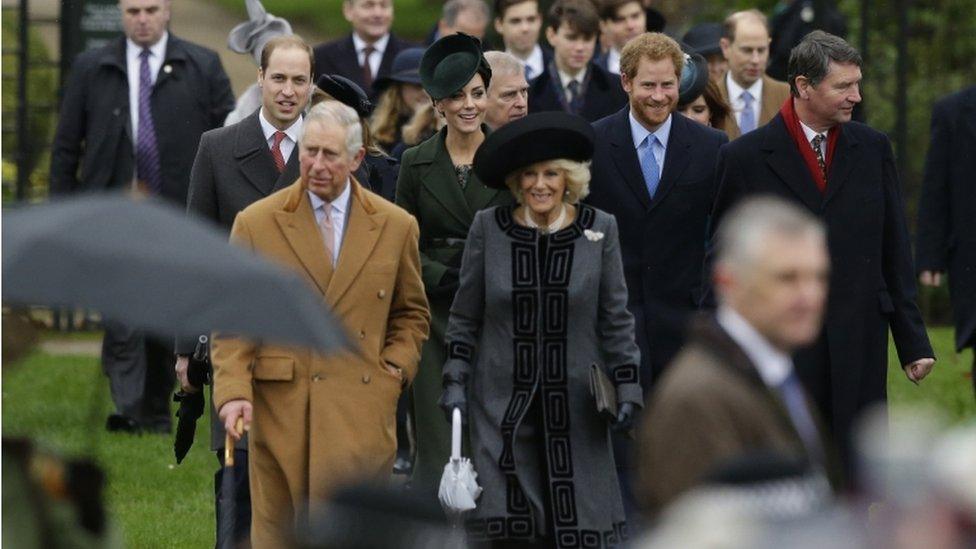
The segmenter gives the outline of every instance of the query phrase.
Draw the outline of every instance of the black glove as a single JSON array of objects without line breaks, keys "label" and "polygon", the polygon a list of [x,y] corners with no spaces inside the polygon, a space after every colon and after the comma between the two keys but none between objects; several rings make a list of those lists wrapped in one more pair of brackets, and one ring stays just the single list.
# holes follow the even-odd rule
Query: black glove
[{"label": "black glove", "polygon": [[618,404],[618,408],[616,420],[612,425],[613,430],[617,432],[628,432],[633,428],[634,418],[634,404],[629,402],[622,402]]},{"label": "black glove", "polygon": [[445,382],[444,388],[439,400],[439,405],[445,413],[446,418],[450,424],[453,420],[453,411],[456,407],[460,409],[462,418],[462,423],[467,424],[467,402],[465,386],[461,383],[457,382]]}]

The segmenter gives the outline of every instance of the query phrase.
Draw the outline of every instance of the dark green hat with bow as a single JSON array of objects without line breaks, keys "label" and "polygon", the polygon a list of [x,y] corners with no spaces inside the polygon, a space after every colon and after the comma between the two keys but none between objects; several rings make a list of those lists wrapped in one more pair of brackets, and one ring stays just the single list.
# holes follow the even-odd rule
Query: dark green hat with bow
[{"label": "dark green hat with bow", "polygon": [[476,74],[481,74],[486,88],[490,82],[491,70],[482,53],[480,41],[474,37],[461,33],[446,36],[438,40],[428,48],[422,57],[419,70],[422,86],[431,98],[435,100],[449,97],[466,86]]}]

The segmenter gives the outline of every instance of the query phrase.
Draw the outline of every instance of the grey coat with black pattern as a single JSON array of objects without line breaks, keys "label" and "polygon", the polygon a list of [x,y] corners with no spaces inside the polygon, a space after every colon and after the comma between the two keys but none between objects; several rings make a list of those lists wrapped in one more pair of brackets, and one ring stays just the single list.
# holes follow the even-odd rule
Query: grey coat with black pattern
[{"label": "grey coat with black pattern", "polygon": [[[599,363],[616,384],[618,399],[643,405],[638,375],[639,352],[635,342],[633,318],[626,308],[627,292],[623,276],[616,222],[611,215],[582,204],[573,224],[548,236],[513,223],[513,207],[497,207],[478,212],[469,233],[460,274],[460,287],[453,302],[447,332],[449,358],[444,368],[444,378],[466,383],[468,421],[472,458],[483,492],[465,525],[473,539],[533,539],[545,534],[560,547],[606,547],[621,544],[627,533],[606,418],[598,415],[588,382],[589,365]],[[528,411],[535,420],[524,421]]]}]

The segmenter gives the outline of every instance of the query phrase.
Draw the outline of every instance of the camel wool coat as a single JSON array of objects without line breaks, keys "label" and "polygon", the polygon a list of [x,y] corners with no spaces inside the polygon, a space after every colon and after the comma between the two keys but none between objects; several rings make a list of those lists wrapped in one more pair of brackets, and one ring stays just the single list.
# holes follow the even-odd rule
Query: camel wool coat
[{"label": "camel wool coat", "polygon": [[402,382],[384,367],[384,362],[400,367],[408,383],[417,373],[421,347],[429,330],[429,313],[420,271],[417,222],[405,211],[365,189],[351,178],[351,195],[343,241],[335,268],[328,259],[308,194],[300,180],[241,211],[234,223],[230,239],[302,275],[343,323],[352,341],[359,343],[358,352],[324,356],[307,349],[258,344],[240,339],[215,337],[212,348],[215,381],[214,398],[218,410],[231,399],[246,399],[254,404],[249,448],[253,522],[252,545],[257,548],[282,546],[287,540],[308,502],[320,501],[342,484],[360,481],[383,481],[390,477],[396,451],[396,409]]}]

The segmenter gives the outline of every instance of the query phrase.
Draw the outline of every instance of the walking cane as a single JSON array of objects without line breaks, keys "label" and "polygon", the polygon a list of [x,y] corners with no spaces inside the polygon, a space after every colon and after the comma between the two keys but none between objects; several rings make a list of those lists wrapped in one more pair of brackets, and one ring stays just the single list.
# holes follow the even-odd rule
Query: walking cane
[{"label": "walking cane", "polygon": [[[224,459],[224,468],[222,472],[220,493],[222,500],[221,511],[219,519],[218,538],[221,542],[219,549],[231,549],[236,546],[234,542],[235,520],[234,473],[234,459],[235,441],[228,431],[225,438]],[[243,418],[239,416],[234,427],[237,432],[243,432]]]}]

